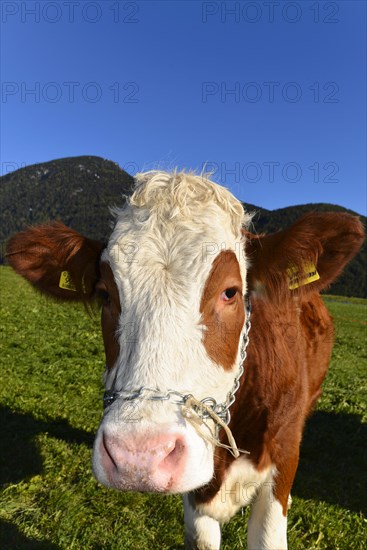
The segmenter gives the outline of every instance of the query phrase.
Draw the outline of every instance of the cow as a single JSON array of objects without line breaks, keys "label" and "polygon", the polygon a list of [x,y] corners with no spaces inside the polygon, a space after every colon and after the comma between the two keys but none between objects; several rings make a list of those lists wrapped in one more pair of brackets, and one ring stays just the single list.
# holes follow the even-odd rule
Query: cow
[{"label": "cow", "polygon": [[122,491],[144,491],[167,494],[183,493],[186,549],[220,549],[222,523],[228,521],[241,507],[251,504],[247,538],[249,549],[287,549],[287,512],[291,502],[290,494],[298,463],[300,443],[305,422],[320,395],[333,344],[333,323],[319,293],[330,285],[361,246],[365,234],[358,218],[346,213],[308,213],[286,229],[270,235],[250,233],[251,216],[228,190],[213,182],[204,174],[153,171],[136,175],[135,189],[122,208],[114,208],[115,225],[107,244],[88,238],[58,222],[28,228],[10,238],[6,255],[11,266],[41,292],[63,301],[81,301],[87,305],[98,299],[101,304],[102,330],[106,358],[104,412],[93,447],[93,472],[101,484]]}]

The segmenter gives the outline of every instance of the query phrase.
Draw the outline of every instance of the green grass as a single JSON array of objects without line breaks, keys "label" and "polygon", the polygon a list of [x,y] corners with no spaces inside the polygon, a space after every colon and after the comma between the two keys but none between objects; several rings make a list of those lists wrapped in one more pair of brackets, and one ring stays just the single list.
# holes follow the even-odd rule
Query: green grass
[{"label": "green grass", "polygon": [[[0,480],[2,487],[0,498],[0,550],[30,549],[41,550],[65,549],[174,550],[183,549],[183,514],[180,498],[115,492],[101,487],[93,478],[91,468],[91,446],[101,415],[102,374],[104,366],[98,315],[91,319],[81,307],[53,303],[35,292],[8,268],[0,268],[1,299],[1,356],[0,411],[1,419],[0,442]],[[293,504],[289,514],[289,550],[329,549],[334,550],[362,550],[365,546],[367,529],[366,514],[367,383],[366,370],[366,301],[326,296],[325,301],[334,318],[337,331],[333,359],[324,387],[324,393],[317,410],[308,423],[301,450],[301,459],[293,490]],[[223,530],[223,550],[246,549],[245,516],[239,513]]]}]

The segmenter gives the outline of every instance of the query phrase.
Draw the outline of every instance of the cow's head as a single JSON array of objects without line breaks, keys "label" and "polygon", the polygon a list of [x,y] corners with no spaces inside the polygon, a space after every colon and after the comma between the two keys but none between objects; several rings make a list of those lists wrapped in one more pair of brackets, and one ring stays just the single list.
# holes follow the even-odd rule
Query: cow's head
[{"label": "cow's head", "polygon": [[[13,268],[42,291],[60,299],[89,301],[99,297],[102,303],[102,327],[106,356],[105,388],[109,391],[105,413],[95,440],[93,462],[95,475],[103,484],[124,490],[142,490],[164,492],[186,492],[205,484],[213,475],[214,445],[204,434],[214,424],[208,419],[204,425],[193,408],[191,421],[183,412],[182,396],[192,394],[198,401],[210,397],[223,404],[238,372],[240,343],[245,324],[243,296],[246,292],[245,228],[250,218],[244,212],[241,204],[228,191],[204,178],[188,174],[152,172],[138,176],[135,192],[122,209],[115,209],[116,224],[107,245],[88,239],[58,222],[29,229],[14,236],[8,243],[8,259]],[[264,239],[264,250],[269,256],[269,271],[263,256],[261,239],[247,234],[252,275],[251,286],[261,288],[262,294],[280,293],[287,280],[289,264],[300,271],[305,262],[314,261],[326,285],[330,282],[326,241],[339,243],[342,234],[358,235],[358,247],[361,233],[359,222],[350,216],[340,221],[337,214],[322,225],[322,215],[316,215],[270,242]],[[334,275],[354,253],[357,245],[352,249],[349,238],[344,245],[343,259],[333,271]],[[142,389],[142,398],[131,398]],[[173,389],[170,399],[162,399]]]},{"label": "cow's head", "polygon": [[[242,294],[245,290],[246,268],[240,228],[246,219],[241,204],[226,191],[204,179],[187,175],[154,173],[139,177],[136,191],[123,209],[115,211],[116,224],[100,262],[101,275],[96,287],[103,299],[102,322],[107,361],[105,384],[109,390],[122,391],[122,396],[108,407],[96,439],[94,450],[94,470],[98,479],[105,484],[125,489],[179,492],[190,490],[209,480],[213,472],[212,445],[200,436],[194,426],[184,419],[175,393],[170,400],[155,400],[173,390],[183,395],[192,394],[199,400],[209,396],[222,403],[231,387],[238,365],[238,342],[244,322]],[[143,388],[157,389],[157,393],[144,390],[149,399],[131,401],[122,398]],[[232,332],[230,337],[222,338],[223,327]]]}]

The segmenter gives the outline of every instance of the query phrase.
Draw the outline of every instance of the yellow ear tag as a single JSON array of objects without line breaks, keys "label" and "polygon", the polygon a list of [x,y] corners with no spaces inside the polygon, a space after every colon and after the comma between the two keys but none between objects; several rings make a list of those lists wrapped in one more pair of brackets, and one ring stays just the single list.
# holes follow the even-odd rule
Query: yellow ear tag
[{"label": "yellow ear tag", "polygon": [[289,267],[287,270],[287,274],[289,278],[289,289],[293,290],[300,287],[320,279],[320,275],[319,275],[315,266],[312,262],[303,264],[303,271],[304,272],[300,273],[296,267]]},{"label": "yellow ear tag", "polygon": [[59,283],[59,287],[63,289],[74,291],[78,291],[77,290],[72,280],[69,272],[67,271],[62,271],[61,274]]}]

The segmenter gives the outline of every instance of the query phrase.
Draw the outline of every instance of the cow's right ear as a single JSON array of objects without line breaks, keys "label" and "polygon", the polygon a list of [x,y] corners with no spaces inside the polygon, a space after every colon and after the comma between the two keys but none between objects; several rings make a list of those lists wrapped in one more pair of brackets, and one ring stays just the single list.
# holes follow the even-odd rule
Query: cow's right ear
[{"label": "cow's right ear", "polygon": [[101,242],[89,239],[59,222],[53,222],[43,225],[29,228],[14,235],[8,242],[6,250],[6,257],[11,267],[35,286],[41,292],[63,300],[88,301],[92,298],[99,273],[99,259],[104,246]]}]

